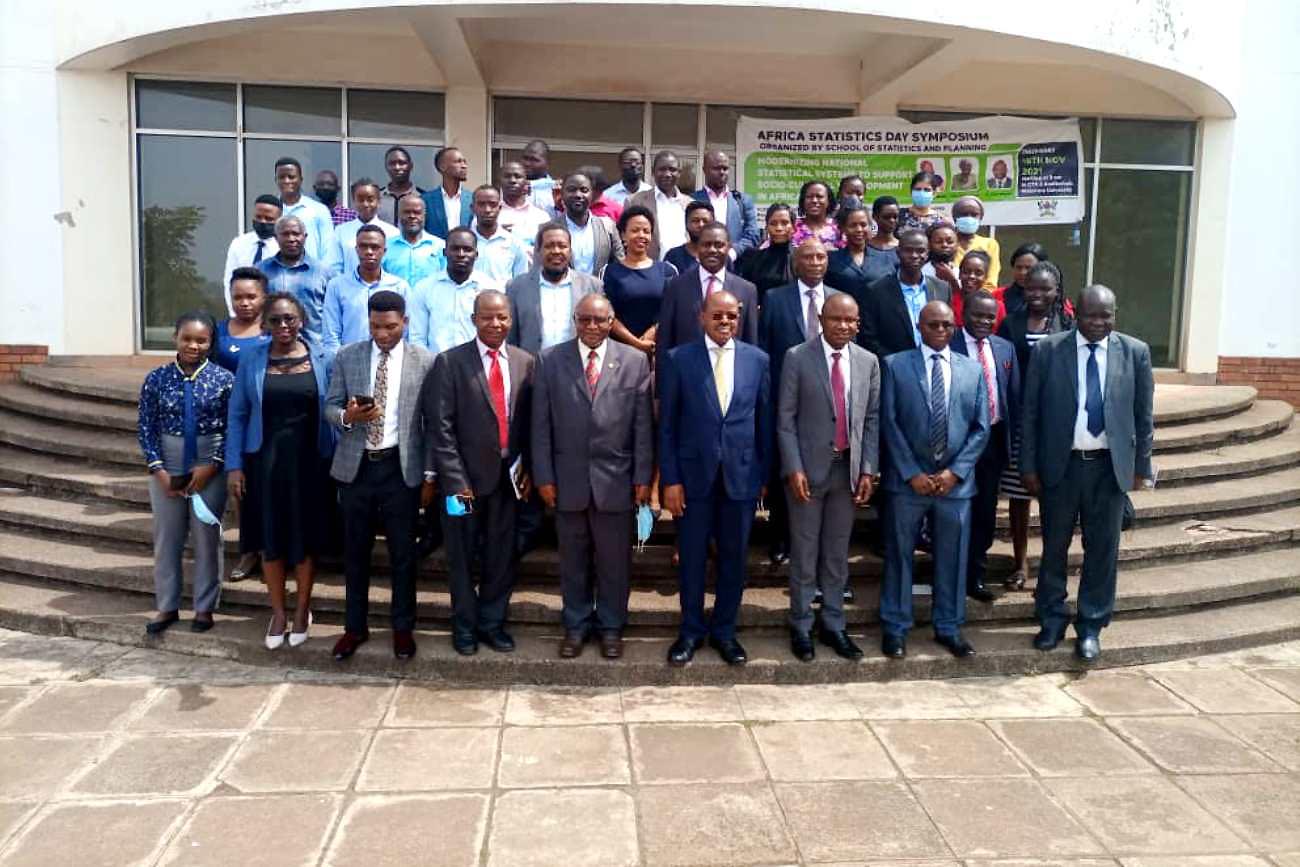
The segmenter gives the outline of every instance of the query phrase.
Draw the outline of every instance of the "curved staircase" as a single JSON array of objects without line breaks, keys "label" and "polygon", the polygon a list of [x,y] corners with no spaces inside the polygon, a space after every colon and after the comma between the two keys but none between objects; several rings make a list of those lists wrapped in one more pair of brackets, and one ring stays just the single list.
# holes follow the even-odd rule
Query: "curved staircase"
[{"label": "curved staircase", "polygon": [[[1300,428],[1288,403],[1257,400],[1252,388],[1160,385],[1156,391],[1158,489],[1133,495],[1138,524],[1123,539],[1116,620],[1103,636],[1104,666],[1150,662],[1283,640],[1300,635]],[[824,649],[813,664],[798,663],[787,652],[785,570],[772,568],[754,545],[741,622],[752,662],[744,669],[729,669],[706,650],[686,670],[669,669],[662,660],[677,623],[677,600],[670,562],[672,522],[661,522],[652,543],[636,555],[627,652],[623,661],[607,662],[591,648],[577,661],[556,659],[560,605],[555,550],[545,546],[523,559],[511,611],[519,652],[462,658],[452,654],[447,636],[449,600],[441,551],[424,562],[419,580],[419,656],[397,664],[387,646],[386,552],[377,545],[372,610],[374,637],[346,666],[351,672],[457,681],[609,685],[655,683],[824,682],[855,679],[916,678],[1074,669],[1068,644],[1047,655],[1029,649],[1033,600],[1028,592],[1008,593],[991,605],[968,602],[968,636],[980,652],[973,660],[957,661],[929,641],[926,626],[918,625],[903,662],[879,657],[876,612],[881,561],[858,543],[849,558],[858,603],[848,608],[851,629],[869,653],[861,663],[846,663]],[[22,370],[19,382],[0,384],[0,626],[141,644],[153,601],[147,483],[135,439],[136,397],[143,374],[161,358],[64,358]],[[256,579],[225,586],[217,629],[200,636],[175,627],[160,642],[171,650],[278,666],[337,670],[328,650],[341,628],[344,595],[340,564],[326,559],[316,582],[313,639],[301,650],[266,652],[260,642],[266,619],[266,590]],[[990,564],[996,577],[1010,570],[1010,543],[996,541]],[[928,597],[917,596],[918,622],[928,619]],[[228,561],[233,559],[237,534],[227,531]],[[871,510],[863,511],[860,529],[875,520]],[[1037,540],[1031,540],[1031,575],[1036,565]],[[929,569],[921,554],[919,575]]]}]

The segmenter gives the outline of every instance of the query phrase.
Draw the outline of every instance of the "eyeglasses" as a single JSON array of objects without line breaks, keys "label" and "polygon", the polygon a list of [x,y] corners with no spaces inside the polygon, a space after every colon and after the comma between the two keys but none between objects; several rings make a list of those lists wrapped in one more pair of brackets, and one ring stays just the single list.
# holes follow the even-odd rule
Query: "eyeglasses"
[{"label": "eyeglasses", "polygon": [[293,314],[281,314],[279,315],[271,315],[267,317],[268,324],[274,327],[285,326],[291,326],[296,324],[300,321],[298,316]]},{"label": "eyeglasses", "polygon": [[574,322],[579,326],[585,327],[606,324],[612,322],[613,317],[594,316],[586,315],[580,315],[574,314]]}]

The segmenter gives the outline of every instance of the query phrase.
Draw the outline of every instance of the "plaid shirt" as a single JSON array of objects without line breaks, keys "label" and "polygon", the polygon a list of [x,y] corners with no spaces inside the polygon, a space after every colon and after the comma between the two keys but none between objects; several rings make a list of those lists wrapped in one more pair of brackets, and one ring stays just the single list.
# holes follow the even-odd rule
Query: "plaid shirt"
[{"label": "plaid shirt", "polygon": [[355,210],[342,205],[336,205],[331,210],[331,216],[334,227],[358,218],[358,216]]}]

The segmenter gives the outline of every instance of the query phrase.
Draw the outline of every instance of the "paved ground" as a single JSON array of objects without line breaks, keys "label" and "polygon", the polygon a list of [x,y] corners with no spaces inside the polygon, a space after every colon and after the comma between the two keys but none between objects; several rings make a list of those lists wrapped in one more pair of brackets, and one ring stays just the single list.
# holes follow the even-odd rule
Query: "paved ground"
[{"label": "paved ground", "polygon": [[0,631],[0,865],[275,865],[566,867],[636,865],[1072,865],[1076,867],[1300,867],[1300,643],[1158,666],[1087,674],[853,685],[601,690],[457,690],[243,666],[96,643]]}]

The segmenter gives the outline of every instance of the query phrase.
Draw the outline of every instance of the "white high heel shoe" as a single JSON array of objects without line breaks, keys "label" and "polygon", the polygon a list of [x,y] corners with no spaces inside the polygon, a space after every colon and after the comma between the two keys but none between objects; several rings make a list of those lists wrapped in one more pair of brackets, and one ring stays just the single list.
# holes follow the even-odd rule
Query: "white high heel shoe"
[{"label": "white high heel shoe", "polygon": [[306,629],[301,633],[289,631],[288,642],[291,647],[299,647],[307,641],[309,636],[309,631],[313,621],[312,613],[309,610]]},{"label": "white high heel shoe", "polygon": [[268,629],[264,641],[266,649],[271,650],[276,650],[284,645],[287,633],[287,629],[278,634],[272,634],[270,630],[273,623],[273,619],[268,625]]}]

